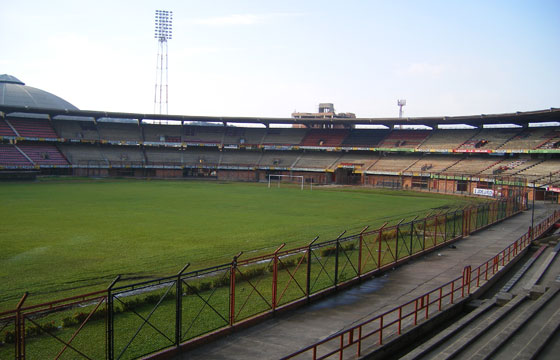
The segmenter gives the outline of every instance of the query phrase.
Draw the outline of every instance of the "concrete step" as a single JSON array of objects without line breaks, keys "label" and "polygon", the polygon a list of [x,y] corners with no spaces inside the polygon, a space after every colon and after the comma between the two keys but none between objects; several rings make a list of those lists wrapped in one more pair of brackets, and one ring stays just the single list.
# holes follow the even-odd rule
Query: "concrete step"
[{"label": "concrete step", "polygon": [[467,326],[486,314],[492,307],[496,306],[496,298],[494,298],[485,300],[475,309],[445,329],[404,356],[399,359],[404,360],[408,360],[419,359],[426,355],[434,349],[450,339],[453,336],[464,330]]},{"label": "concrete step", "polygon": [[[518,310],[527,307],[529,298],[528,294],[520,294],[515,296],[501,307],[497,308],[479,321],[476,326],[469,331],[460,335],[434,358],[440,359],[463,358],[469,358],[472,354],[473,350],[477,348],[479,343],[486,337],[493,337],[495,332],[498,332],[503,324],[513,318]],[[500,300],[500,294],[496,297]]]},{"label": "concrete step", "polygon": [[[465,359],[487,359],[492,357],[503,346],[509,345],[513,337],[522,327],[526,326],[529,320],[534,317],[553,299],[555,298],[560,288],[560,286],[556,285],[531,302],[530,306],[524,309],[520,313],[516,312],[517,316],[510,321],[508,321],[506,326],[497,334],[490,339],[482,346],[477,346],[477,351]],[[538,285],[531,292],[531,298],[538,296],[538,294],[543,287]],[[511,354],[509,354],[507,347],[503,351],[502,349],[503,359],[512,359]]]}]

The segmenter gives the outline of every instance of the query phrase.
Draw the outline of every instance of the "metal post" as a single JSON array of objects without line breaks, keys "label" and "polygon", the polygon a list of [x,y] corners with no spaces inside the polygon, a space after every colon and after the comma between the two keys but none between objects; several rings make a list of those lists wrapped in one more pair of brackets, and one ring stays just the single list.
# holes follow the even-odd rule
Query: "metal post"
[{"label": "metal post", "polygon": [[362,261],[363,241],[363,234],[369,227],[369,225],[368,224],[360,233],[359,240],[359,244],[358,263],[358,277],[360,277],[362,273]]},{"label": "metal post", "polygon": [[275,309],[277,305],[277,294],[278,272],[278,252],[287,244],[283,243],[278,247],[274,253],[273,264],[273,269],[272,290],[272,310],[276,310]]},{"label": "metal post", "polygon": [[119,274],[108,287],[107,290],[107,310],[106,314],[107,318],[106,325],[106,360],[114,360],[114,323],[113,300],[112,289],[116,283],[120,280],[121,276]]},{"label": "metal post", "polygon": [[308,246],[307,255],[307,274],[306,293],[308,301],[309,301],[310,294],[311,278],[311,264],[312,260],[311,253],[311,248],[314,242],[315,243],[319,238],[319,236],[316,236],[313,241],[310,242]]},{"label": "metal post", "polygon": [[181,341],[182,333],[182,282],[181,277],[184,272],[191,265],[188,262],[177,275],[176,284],[176,323],[175,330],[176,328],[175,337],[175,345],[178,347]]},{"label": "metal post", "polygon": [[533,232],[534,226],[534,215],[535,201],[536,193],[535,182],[533,182],[533,188],[532,205],[531,224],[531,241],[535,240],[534,239],[534,230]]},{"label": "metal post", "polygon": [[338,282],[339,264],[340,244],[340,239],[346,232],[346,230],[345,230],[337,237],[336,242],[336,249],[335,266],[334,283],[335,287],[337,286]]},{"label": "metal post", "polygon": [[243,252],[241,252],[234,256],[231,264],[230,273],[230,317],[229,315],[230,326],[233,326],[235,321],[235,278],[237,266],[237,262],[238,258],[242,255]]},{"label": "metal post", "polygon": [[28,292],[26,291],[18,303],[16,307],[15,331],[16,339],[16,360],[25,360],[25,323],[21,311],[23,304],[28,296]]}]

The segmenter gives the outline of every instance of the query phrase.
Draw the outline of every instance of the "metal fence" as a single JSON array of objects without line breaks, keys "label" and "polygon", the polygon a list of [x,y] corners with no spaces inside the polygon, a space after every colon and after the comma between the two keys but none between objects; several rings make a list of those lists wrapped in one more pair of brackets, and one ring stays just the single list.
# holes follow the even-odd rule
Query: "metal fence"
[{"label": "metal fence", "polygon": [[[0,358],[31,359],[76,359],[134,359],[181,345],[192,344],[286,307],[293,306],[375,274],[425,252],[430,251],[508,217],[526,208],[526,196],[519,195],[515,197],[454,211],[435,214],[390,226],[384,225],[376,229],[365,228],[359,233],[348,235],[344,233],[332,240],[320,242],[315,239],[306,246],[288,249],[282,245],[272,253],[248,259],[240,252],[228,263],[204,269],[188,271],[188,264],[177,275],[131,284],[121,285],[118,277],[106,290],[34,306],[24,306],[26,295],[14,310],[0,313],[0,332],[3,344],[0,348]],[[465,286],[465,276],[446,285],[419,303],[406,304],[399,308],[397,320],[389,320],[394,314],[385,316],[376,329],[366,330],[366,326],[347,336],[360,339],[359,333],[382,337],[397,323],[399,330],[403,323],[417,317],[423,308],[427,316],[434,309],[452,301]],[[486,269],[470,279],[469,283],[488,273]],[[546,227],[540,224],[536,228],[541,230]]]},{"label": "metal fence", "polygon": [[348,329],[332,335],[316,343],[295,352],[281,359],[311,359],[315,360],[332,359],[342,359],[345,353],[350,352],[358,357],[362,354],[362,349],[369,346],[369,350],[384,344],[384,339],[390,336],[400,335],[403,327],[416,326],[421,319],[426,320],[430,317],[454,304],[458,300],[469,296],[473,289],[480,287],[495,275],[502,268],[508,264],[527,247],[531,244],[531,240],[540,236],[560,219],[560,211],[556,211],[532,229],[530,227],[528,231],[510,245],[473,270],[469,265],[463,269],[462,275],[406,303],[381,314],[366,320]]}]

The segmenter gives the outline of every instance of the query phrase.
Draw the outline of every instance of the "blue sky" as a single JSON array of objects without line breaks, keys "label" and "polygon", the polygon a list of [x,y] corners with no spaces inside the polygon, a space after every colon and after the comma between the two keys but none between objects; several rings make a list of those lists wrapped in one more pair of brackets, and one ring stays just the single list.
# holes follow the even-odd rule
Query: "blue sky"
[{"label": "blue sky", "polygon": [[3,0],[0,4],[0,71],[17,77],[28,85],[49,91],[64,98],[82,109],[153,113],[157,42],[153,37],[155,9],[173,10],[173,38],[169,43],[169,114],[288,117],[294,111],[315,111],[319,102],[333,102],[338,112],[355,112],[358,117],[394,117],[398,115],[397,98],[407,99],[404,116],[468,115],[537,110],[560,106],[560,1],[359,1],[266,1],[207,0],[175,1],[13,1]]}]

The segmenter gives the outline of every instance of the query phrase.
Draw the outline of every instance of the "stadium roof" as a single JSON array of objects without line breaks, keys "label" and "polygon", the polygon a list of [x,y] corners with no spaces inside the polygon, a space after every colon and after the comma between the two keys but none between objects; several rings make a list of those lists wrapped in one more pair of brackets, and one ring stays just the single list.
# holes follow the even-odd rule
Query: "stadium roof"
[{"label": "stadium roof", "polygon": [[52,109],[66,109],[75,111],[79,109],[65,100],[57,96],[50,93],[33,87],[27,86],[22,81],[11,75],[4,74],[0,76],[0,106],[9,106],[30,107]]},{"label": "stadium roof", "polygon": [[310,125],[376,125],[381,125],[391,128],[395,126],[405,125],[437,127],[437,125],[469,125],[477,127],[487,124],[514,124],[522,126],[526,126],[530,123],[560,122],[560,108],[553,108],[545,110],[499,114],[488,114],[461,116],[419,117],[401,118],[327,118],[323,119],[311,118],[302,118],[230,117],[175,115],[147,114],[80,110],[68,102],[48,92],[28,86],[13,76],[5,74],[0,76],[0,116],[28,116],[32,117],[43,116],[65,120],[77,120],[106,119],[115,121],[146,120],[162,120],[234,124],[261,124],[268,126],[272,124],[293,125],[297,124]]},{"label": "stadium roof", "polygon": [[[522,126],[526,126],[531,123],[560,122],[560,108],[553,108],[545,110],[497,114],[488,114],[461,116],[420,117],[400,118],[357,118],[307,119],[252,117],[228,117],[206,116],[173,115],[129,113],[80,110],[67,108],[63,109],[56,109],[30,105],[22,106],[6,105],[0,102],[0,111],[3,116],[9,116],[15,113],[40,114],[62,119],[70,117],[73,119],[80,118],[84,120],[108,118],[118,120],[134,119],[139,121],[148,120],[194,121],[199,122],[234,124],[263,124],[267,126],[271,124],[279,124],[288,125],[301,124],[308,125],[312,124],[381,125],[389,127],[404,125],[427,126],[434,128],[438,125],[469,125],[477,127],[490,124],[514,124]],[[9,85],[4,82],[4,86]]]}]

